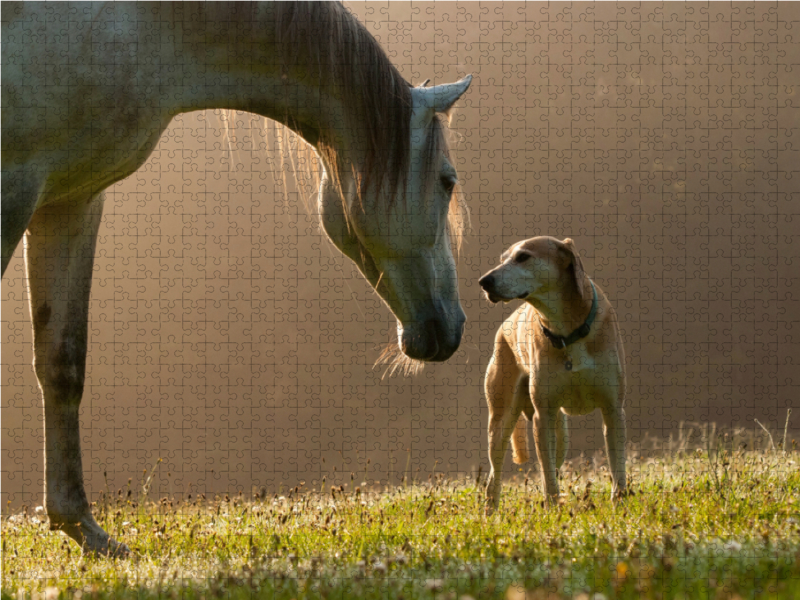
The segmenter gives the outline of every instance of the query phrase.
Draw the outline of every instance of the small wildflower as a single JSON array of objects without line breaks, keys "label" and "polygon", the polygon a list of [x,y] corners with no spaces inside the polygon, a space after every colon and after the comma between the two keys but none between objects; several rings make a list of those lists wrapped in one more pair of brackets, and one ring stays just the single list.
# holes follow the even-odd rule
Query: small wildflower
[{"label": "small wildflower", "polygon": [[425,583],[425,589],[432,591],[439,591],[443,588],[444,584],[444,579],[428,579]]},{"label": "small wildflower", "polygon": [[376,562],[373,566],[373,571],[379,574],[385,574],[387,571],[387,565],[381,562]]},{"label": "small wildflower", "polygon": [[730,552],[738,552],[742,550],[742,544],[735,541],[731,540],[724,545],[725,550],[729,551]]}]

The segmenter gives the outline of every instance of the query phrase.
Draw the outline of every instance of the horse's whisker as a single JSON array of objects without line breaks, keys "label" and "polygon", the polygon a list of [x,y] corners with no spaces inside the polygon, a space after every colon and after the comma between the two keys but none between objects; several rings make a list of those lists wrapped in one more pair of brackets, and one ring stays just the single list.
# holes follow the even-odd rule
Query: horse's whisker
[{"label": "horse's whisker", "polygon": [[413,359],[403,354],[396,342],[389,342],[384,348],[375,363],[374,367],[383,366],[387,366],[381,378],[382,381],[386,376],[393,376],[398,372],[405,376],[412,376],[418,374],[424,367],[424,362]]}]

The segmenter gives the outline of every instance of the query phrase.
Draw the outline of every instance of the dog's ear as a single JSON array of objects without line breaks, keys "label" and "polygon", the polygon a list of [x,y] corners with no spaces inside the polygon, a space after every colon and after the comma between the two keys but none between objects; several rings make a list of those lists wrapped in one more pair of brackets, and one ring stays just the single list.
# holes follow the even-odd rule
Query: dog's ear
[{"label": "dog's ear", "polygon": [[579,295],[583,297],[583,291],[584,271],[579,252],[571,238],[565,238],[562,243],[564,252],[568,261],[566,268],[568,276],[572,281]]}]

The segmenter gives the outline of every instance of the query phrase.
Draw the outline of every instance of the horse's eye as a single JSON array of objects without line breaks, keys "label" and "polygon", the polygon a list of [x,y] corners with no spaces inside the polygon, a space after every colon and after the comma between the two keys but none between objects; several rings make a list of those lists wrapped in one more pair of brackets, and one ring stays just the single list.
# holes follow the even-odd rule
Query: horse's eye
[{"label": "horse's eye", "polygon": [[522,252],[518,254],[517,254],[514,260],[515,264],[520,264],[526,262],[531,256],[531,255],[527,253]]},{"label": "horse's eye", "polygon": [[452,193],[457,183],[457,178],[450,176],[445,176],[441,178],[441,180],[443,186],[448,193]]}]

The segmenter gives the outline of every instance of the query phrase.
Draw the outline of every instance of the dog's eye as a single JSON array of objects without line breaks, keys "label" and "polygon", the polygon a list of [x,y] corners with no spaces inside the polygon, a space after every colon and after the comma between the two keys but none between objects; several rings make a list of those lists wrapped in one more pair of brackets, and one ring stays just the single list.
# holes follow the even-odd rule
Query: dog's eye
[{"label": "dog's eye", "polygon": [[522,253],[517,254],[513,261],[517,264],[520,264],[526,262],[531,256],[530,254],[522,252]]}]

